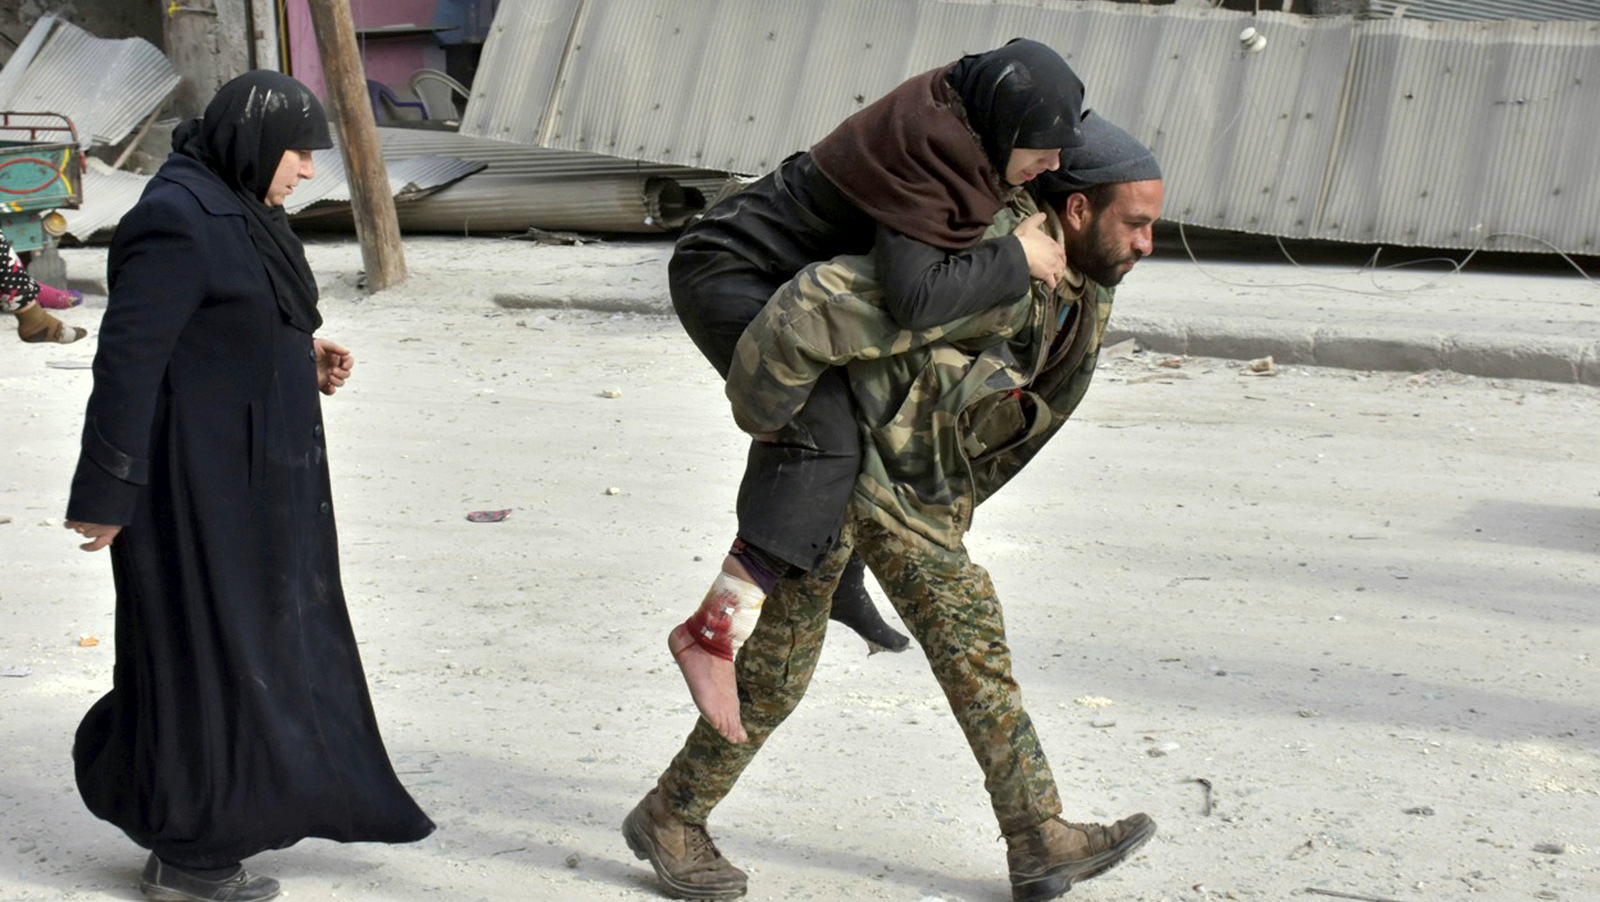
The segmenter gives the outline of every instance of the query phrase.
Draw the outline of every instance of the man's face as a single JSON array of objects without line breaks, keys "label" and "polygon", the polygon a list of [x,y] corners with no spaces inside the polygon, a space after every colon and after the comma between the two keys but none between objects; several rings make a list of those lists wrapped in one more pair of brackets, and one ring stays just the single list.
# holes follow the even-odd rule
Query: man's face
[{"label": "man's face", "polygon": [[1160,214],[1164,193],[1163,182],[1158,179],[1116,185],[1110,203],[1095,211],[1083,195],[1070,196],[1063,220],[1068,231],[1067,256],[1072,267],[1103,286],[1116,286],[1138,261],[1153,251],[1152,227]]}]

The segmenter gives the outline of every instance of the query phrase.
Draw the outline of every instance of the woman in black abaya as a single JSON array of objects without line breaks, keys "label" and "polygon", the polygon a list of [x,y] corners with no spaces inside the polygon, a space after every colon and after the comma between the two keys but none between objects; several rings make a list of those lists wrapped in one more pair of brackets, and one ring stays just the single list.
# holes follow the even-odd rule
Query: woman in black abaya
[{"label": "woman in black abaya", "polygon": [[66,526],[87,537],[90,552],[109,545],[116,591],[116,657],[112,690],[91,708],[79,728],[74,749],[78,786],[88,808],[151,851],[140,886],[149,899],[262,901],[278,894],[278,882],[243,870],[242,859],[313,836],[340,841],[412,842],[428,835],[434,826],[399,783],[381,740],[343,597],[319,397],[342,386],[353,362],[347,350],[312,335],[320,324],[316,284],[281,205],[298,181],[312,176],[310,150],[332,146],[322,106],[302,84],[276,72],[251,72],[221,87],[202,118],[184,123],[173,136],[174,151],[117,229],[108,262],[110,286]]}]

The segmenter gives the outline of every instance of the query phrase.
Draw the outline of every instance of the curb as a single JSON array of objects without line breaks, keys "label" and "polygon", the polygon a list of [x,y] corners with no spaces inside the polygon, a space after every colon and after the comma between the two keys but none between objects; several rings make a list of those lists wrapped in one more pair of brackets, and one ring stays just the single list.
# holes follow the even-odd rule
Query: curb
[{"label": "curb", "polygon": [[1270,356],[1279,364],[1313,365],[1356,370],[1412,372],[1443,370],[1471,376],[1600,385],[1600,341],[1529,335],[1495,336],[1397,331],[1384,336],[1332,328],[1287,328],[1277,323],[1210,320],[1181,321],[1152,317],[1125,316],[1113,319],[1105,340],[1107,346],[1131,337],[1150,350],[1172,354],[1246,360]]},{"label": "curb", "polygon": [[514,310],[580,310],[605,313],[631,313],[661,315],[673,315],[672,305],[664,300],[610,296],[567,296],[557,297],[541,295],[513,294],[502,293],[493,295],[491,300],[498,307]]},{"label": "curb", "polygon": [[[1287,327],[1278,322],[1237,318],[1183,319],[1134,315],[1114,316],[1103,343],[1107,346],[1131,338],[1149,350],[1176,355],[1248,360],[1270,356],[1280,365],[1307,365],[1366,371],[1420,372],[1443,370],[1476,377],[1530,380],[1600,386],[1600,341],[1533,335],[1452,334],[1398,330],[1383,336],[1346,329]],[[674,315],[669,302],[657,297],[587,296],[498,293],[491,297],[497,307],[516,310],[582,310],[604,313]]]}]

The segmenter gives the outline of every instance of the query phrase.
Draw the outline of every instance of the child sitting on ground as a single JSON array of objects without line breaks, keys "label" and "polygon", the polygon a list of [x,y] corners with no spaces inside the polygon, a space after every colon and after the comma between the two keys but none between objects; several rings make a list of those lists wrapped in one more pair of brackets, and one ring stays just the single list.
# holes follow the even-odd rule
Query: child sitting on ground
[{"label": "child sitting on ground", "polygon": [[65,291],[37,283],[25,269],[15,253],[9,240],[0,232],[0,310],[17,316],[19,339],[29,343],[72,343],[86,336],[86,330],[80,327],[70,327],[45,311],[46,307],[60,309],[76,306],[82,302],[81,292]]}]

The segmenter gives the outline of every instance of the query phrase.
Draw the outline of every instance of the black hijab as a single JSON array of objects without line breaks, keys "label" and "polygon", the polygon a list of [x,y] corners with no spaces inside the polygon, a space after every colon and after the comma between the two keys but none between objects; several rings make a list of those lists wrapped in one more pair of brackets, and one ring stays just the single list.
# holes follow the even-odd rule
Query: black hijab
[{"label": "black hijab", "polygon": [[1042,149],[1071,148],[1082,145],[1084,139],[1079,127],[1085,85],[1060,55],[1046,45],[1020,37],[995,50],[963,57],[951,66],[947,77],[963,100],[968,119],[992,165],[1003,174],[1014,148]]},{"label": "black hijab", "polygon": [[811,148],[810,153],[819,170],[855,204],[876,221],[927,244],[954,251],[978,242],[1013,190],[1003,179],[1012,148],[1068,148],[1083,142],[1077,129],[1084,85],[1060,56],[1039,42],[1019,38],[996,50],[970,56],[914,77],[851,116]]},{"label": "black hijab", "polygon": [[292,325],[310,334],[323,322],[317,311],[318,291],[301,243],[290,226],[283,206],[268,206],[264,200],[285,150],[325,149],[333,146],[323,108],[317,98],[301,82],[282,74],[259,69],[237,77],[219,89],[201,118],[185,121],[173,134],[173,150],[201,162],[234,191],[244,209],[249,232],[265,266],[281,311]]}]

